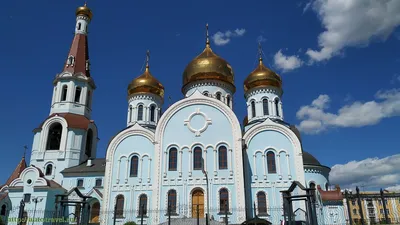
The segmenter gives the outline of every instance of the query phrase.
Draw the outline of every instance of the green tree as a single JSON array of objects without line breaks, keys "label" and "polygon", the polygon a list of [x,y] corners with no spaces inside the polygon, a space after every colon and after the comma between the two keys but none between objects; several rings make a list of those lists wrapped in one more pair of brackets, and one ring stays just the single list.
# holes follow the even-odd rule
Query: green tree
[{"label": "green tree", "polygon": [[5,223],[3,221],[1,215],[0,217],[0,225],[5,225]]},{"label": "green tree", "polygon": [[135,222],[131,221],[127,222],[123,225],[137,225]]}]

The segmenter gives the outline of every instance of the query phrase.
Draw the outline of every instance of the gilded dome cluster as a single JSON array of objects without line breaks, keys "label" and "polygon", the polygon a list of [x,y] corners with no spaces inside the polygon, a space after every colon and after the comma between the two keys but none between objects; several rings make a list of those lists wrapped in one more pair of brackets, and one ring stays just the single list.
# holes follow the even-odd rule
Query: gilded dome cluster
[{"label": "gilded dome cluster", "polygon": [[[234,73],[230,64],[224,59],[213,52],[210,46],[208,31],[208,26],[207,24],[206,46],[202,53],[189,62],[184,71],[182,78],[183,83],[182,92],[187,85],[197,81],[208,80],[219,81],[229,85],[235,90],[234,79]],[[244,82],[244,90],[246,93],[249,91],[259,87],[274,87],[280,89],[282,88],[282,81],[280,76],[270,69],[266,67],[263,63],[261,51],[261,45],[259,49],[260,56],[258,65],[247,77]],[[131,82],[128,88],[128,95],[136,93],[151,93],[164,97],[164,87],[159,81],[150,74],[147,61],[146,71]]]}]

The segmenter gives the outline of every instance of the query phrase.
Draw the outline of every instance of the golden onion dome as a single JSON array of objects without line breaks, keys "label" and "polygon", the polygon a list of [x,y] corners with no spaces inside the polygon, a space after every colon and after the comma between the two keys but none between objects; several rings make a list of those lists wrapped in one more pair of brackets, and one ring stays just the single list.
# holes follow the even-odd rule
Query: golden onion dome
[{"label": "golden onion dome", "polygon": [[280,76],[273,71],[266,67],[263,63],[261,52],[261,47],[260,50],[259,64],[255,70],[248,75],[244,82],[244,91],[246,92],[251,89],[258,87],[262,87],[271,86],[281,89],[282,87],[282,81]]},{"label": "golden onion dome", "polygon": [[86,2],[85,2],[84,6],[78,7],[76,11],[76,16],[80,15],[84,15],[88,17],[89,19],[93,19],[92,18],[93,15],[91,10],[90,9],[89,7],[88,9]]},{"label": "golden onion dome", "polygon": [[213,52],[211,48],[208,33],[208,24],[206,25],[207,33],[206,46],[202,53],[192,60],[186,67],[183,74],[183,88],[188,84],[195,81],[204,80],[217,80],[225,82],[232,85],[234,88],[234,74],[232,68],[228,62]]},{"label": "golden onion dome", "polygon": [[151,93],[160,96],[162,99],[164,96],[164,86],[150,73],[149,68],[149,52],[147,52],[146,68],[144,73],[143,74],[136,78],[129,84],[128,89],[128,96],[133,95],[131,94],[147,93]]}]

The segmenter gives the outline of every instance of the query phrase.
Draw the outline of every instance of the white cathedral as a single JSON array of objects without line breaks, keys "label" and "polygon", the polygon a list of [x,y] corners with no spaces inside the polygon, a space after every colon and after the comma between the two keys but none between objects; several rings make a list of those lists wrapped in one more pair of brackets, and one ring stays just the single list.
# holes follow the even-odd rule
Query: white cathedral
[{"label": "white cathedral", "polygon": [[[27,165],[24,157],[4,185],[0,186],[0,218],[8,224],[17,224],[12,218],[55,218],[61,217],[73,218],[72,223],[100,224],[104,225],[121,224],[130,221],[146,224],[162,224],[172,219],[208,218],[216,223],[228,220],[228,224],[239,224],[256,216],[278,225],[283,218],[281,191],[286,190],[297,180],[305,187],[319,188],[319,193],[328,193],[328,177],[330,168],[322,165],[310,154],[304,151],[298,129],[284,121],[284,112],[282,104],[282,81],[280,76],[265,66],[260,53],[259,63],[243,82],[248,115],[241,124],[232,108],[236,89],[233,69],[229,63],[212,51],[208,36],[208,31],[204,50],[187,65],[183,73],[182,93],[184,97],[163,111],[164,95],[164,86],[152,75],[148,59],[144,73],[136,78],[128,85],[127,126],[114,136],[108,144],[105,158],[97,157],[97,127],[91,116],[91,104],[96,86],[90,70],[87,29],[92,18],[92,11],[85,5],[76,10],[75,34],[62,72],[55,76],[50,115],[35,129],[30,161]],[[306,205],[298,202],[293,205],[300,212],[306,210]],[[35,225],[55,223],[47,221],[36,220]],[[336,198],[324,197],[330,201]]]}]

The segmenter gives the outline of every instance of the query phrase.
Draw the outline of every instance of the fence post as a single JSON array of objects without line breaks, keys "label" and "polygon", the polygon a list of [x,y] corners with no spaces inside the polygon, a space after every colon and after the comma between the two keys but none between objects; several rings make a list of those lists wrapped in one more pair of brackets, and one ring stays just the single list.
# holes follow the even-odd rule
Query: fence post
[{"label": "fence post", "polygon": [[226,202],[225,205],[225,225],[228,225],[228,206]]},{"label": "fence post", "polygon": [[142,203],[140,211],[141,219],[141,225],[143,225],[144,210],[144,205]]},{"label": "fence post", "polygon": [[114,207],[114,213],[113,211],[114,216],[113,221],[113,225],[117,224],[116,223],[117,208],[117,202]]},{"label": "fence post", "polygon": [[171,225],[171,207],[169,203],[168,205],[168,210],[167,208],[168,218],[168,225]]},{"label": "fence post", "polygon": [[196,208],[197,206],[197,225],[199,225],[199,204],[197,204]]}]

